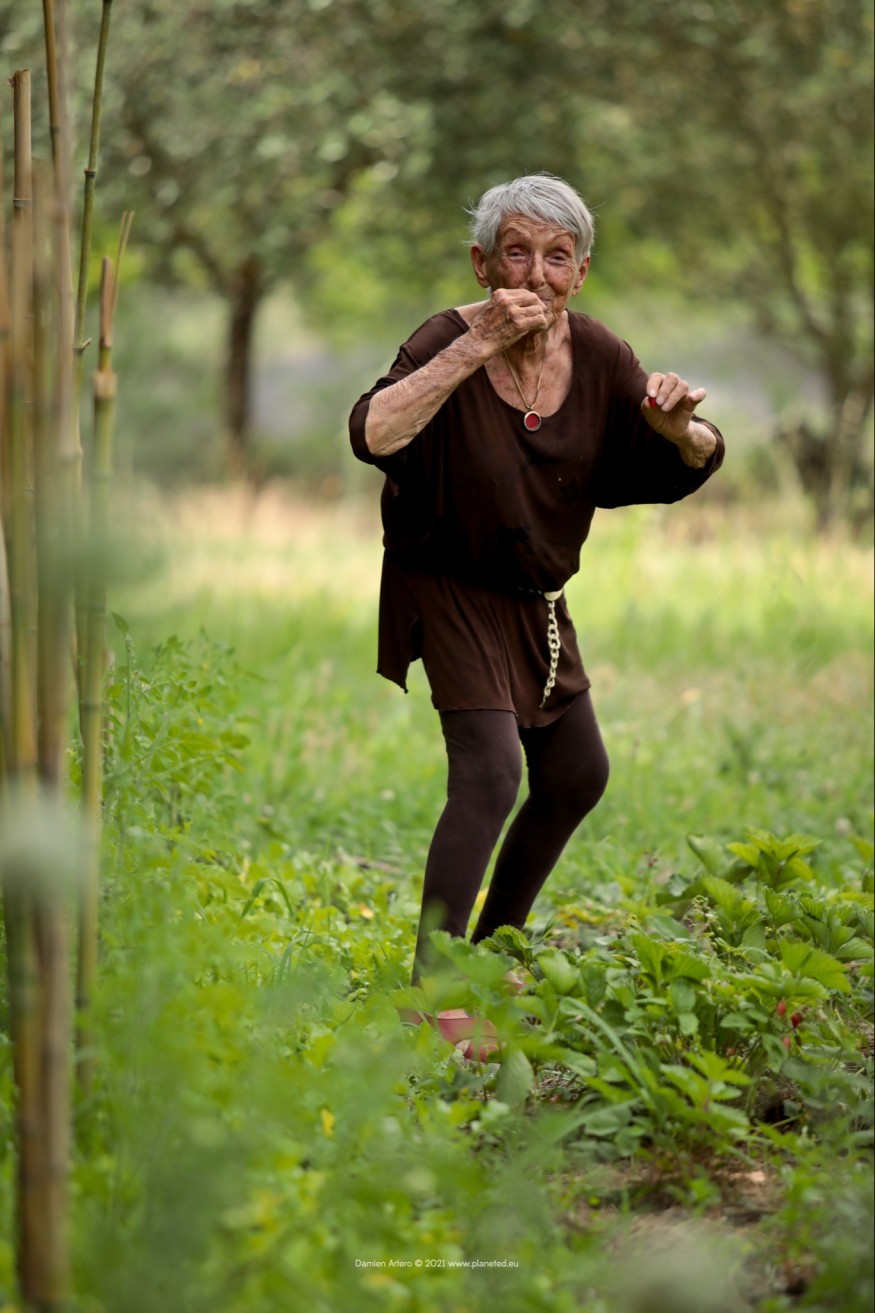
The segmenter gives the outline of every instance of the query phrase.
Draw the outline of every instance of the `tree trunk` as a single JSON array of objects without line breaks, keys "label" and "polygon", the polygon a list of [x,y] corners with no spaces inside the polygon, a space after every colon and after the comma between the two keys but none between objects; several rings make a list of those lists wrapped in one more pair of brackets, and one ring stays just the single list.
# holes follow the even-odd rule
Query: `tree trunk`
[{"label": "tree trunk", "polygon": [[261,269],[257,260],[251,256],[239,267],[231,278],[228,294],[229,314],[225,379],[225,418],[229,444],[229,459],[231,471],[235,476],[246,476],[249,472],[251,421],[253,336],[256,316],[264,291]]},{"label": "tree trunk", "polygon": [[825,429],[816,428],[804,421],[777,434],[788,449],[801,486],[812,501],[818,532],[827,531],[837,524],[844,523],[857,530],[871,522],[873,510],[870,468],[866,459],[866,438],[868,419],[872,404],[872,373],[863,378],[834,387],[828,425]]}]

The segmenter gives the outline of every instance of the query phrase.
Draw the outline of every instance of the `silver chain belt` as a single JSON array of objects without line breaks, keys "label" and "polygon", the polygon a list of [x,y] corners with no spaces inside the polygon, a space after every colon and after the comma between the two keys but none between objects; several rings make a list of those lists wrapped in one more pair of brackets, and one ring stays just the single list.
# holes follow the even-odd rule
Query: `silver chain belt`
[{"label": "silver chain belt", "polygon": [[547,603],[548,611],[547,639],[550,656],[548,676],[544,689],[540,707],[543,708],[555,684],[561,647],[558,623],[556,615],[556,602],[562,595],[563,590],[542,593]]}]

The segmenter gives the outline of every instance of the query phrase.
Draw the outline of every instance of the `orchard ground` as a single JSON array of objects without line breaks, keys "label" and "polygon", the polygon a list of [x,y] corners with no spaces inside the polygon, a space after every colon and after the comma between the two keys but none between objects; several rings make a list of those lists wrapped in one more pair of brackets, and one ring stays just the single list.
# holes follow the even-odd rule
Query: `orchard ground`
[{"label": "orchard ground", "polygon": [[[437,721],[418,667],[407,696],[374,675],[380,547],[376,479],[371,499],[323,505],[281,488],[137,496],[118,541],[106,811],[101,992],[94,1020],[101,1056],[95,1097],[78,1109],[74,1215],[77,1290],[84,1310],[244,1312],[477,1311],[495,1300],[512,1313],[754,1313],[855,1313],[871,1307],[872,549],[843,538],[812,538],[802,506],[789,500],[750,509],[707,492],[683,505],[600,513],[569,597],[613,768],[609,793],[569,846],[522,935],[477,951],[444,943],[447,974],[428,983],[430,1004],[478,1008],[494,1018],[506,1043],[500,1063],[467,1063],[427,1027],[402,1027],[423,863],[443,795],[445,767]],[[512,963],[527,983],[522,996],[509,995],[503,976]],[[0,1203],[9,1218],[12,1162],[5,1152]],[[0,1292],[11,1287],[11,1249],[0,1244]],[[8,1050],[3,1051],[2,1103],[12,1097]]]}]

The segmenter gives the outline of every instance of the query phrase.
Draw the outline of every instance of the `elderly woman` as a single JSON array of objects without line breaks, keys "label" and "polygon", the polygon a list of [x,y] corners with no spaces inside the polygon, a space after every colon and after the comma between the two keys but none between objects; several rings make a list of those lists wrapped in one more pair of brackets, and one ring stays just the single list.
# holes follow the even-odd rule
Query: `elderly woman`
[{"label": "elderly woman", "polygon": [[421,657],[440,719],[448,757],[447,801],[432,840],[426,866],[414,981],[428,959],[428,931],[436,925],[462,937],[498,838],[517,798],[525,751],[528,793],[506,834],[472,938],[478,942],[504,924],[520,927],[573,832],[599,800],[607,784],[608,764],[563,588],[575,573],[596,507],[677,501],[699,488],[723,461],[723,442],[717,430],[694,412],[707,393],[669,372],[646,373],[628,345],[597,320],[568,308],[589,271],[594,225],[589,210],[572,186],[540,173],[491,188],[473,211],[471,261],[485,299],[433,315],[402,345],[392,367],[354,407],[349,424],[354,453],[386,474],[382,503],[385,549],[380,597],[378,673],[405,688],[409,664]]}]

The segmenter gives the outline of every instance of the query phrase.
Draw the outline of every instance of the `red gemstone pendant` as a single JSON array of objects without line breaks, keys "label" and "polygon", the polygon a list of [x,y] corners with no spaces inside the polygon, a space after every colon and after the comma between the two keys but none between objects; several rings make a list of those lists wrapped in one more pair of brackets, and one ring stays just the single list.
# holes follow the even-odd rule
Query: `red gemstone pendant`
[{"label": "red gemstone pendant", "polygon": [[537,431],[541,426],[542,421],[539,414],[533,410],[529,410],[523,417],[523,423],[526,429],[530,431]]}]

